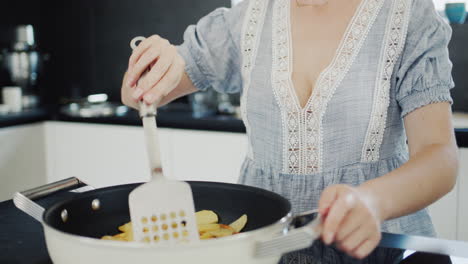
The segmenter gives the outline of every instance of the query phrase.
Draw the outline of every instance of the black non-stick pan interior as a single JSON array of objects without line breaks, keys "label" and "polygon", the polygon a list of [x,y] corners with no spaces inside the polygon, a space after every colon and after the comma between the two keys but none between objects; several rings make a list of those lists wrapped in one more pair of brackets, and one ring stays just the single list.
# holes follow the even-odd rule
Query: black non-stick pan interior
[{"label": "black non-stick pan interior", "polygon": [[[128,194],[140,184],[131,184],[104,188],[82,193],[71,199],[59,203],[47,209],[44,215],[45,222],[56,229],[81,236],[100,238],[105,235],[112,235],[119,232],[117,227],[130,221],[128,202]],[[206,182],[190,182],[195,202],[196,211],[203,210],[212,210],[218,214],[220,223],[228,224],[235,220],[243,214],[247,214],[248,222],[243,232],[249,231],[269,225],[276,222],[289,213],[291,208],[290,203],[284,198],[272,192],[257,188],[233,184]],[[100,208],[95,210],[91,207],[94,199],[99,199]],[[64,209],[67,211],[67,221],[63,221],[61,215]]]}]

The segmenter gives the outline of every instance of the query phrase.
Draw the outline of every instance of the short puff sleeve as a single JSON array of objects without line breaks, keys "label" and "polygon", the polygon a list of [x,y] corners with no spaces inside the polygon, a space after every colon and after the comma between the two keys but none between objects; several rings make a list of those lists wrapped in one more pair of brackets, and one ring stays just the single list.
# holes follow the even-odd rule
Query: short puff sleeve
[{"label": "short puff sleeve", "polygon": [[219,92],[226,93],[236,93],[241,91],[242,84],[241,63],[241,52],[240,44],[242,23],[248,1],[244,1],[231,9],[225,8],[219,8],[202,18],[196,25],[192,25],[188,27],[184,34],[184,43],[177,47],[179,52],[186,62],[186,72],[197,89],[201,90],[205,90],[211,87]]},{"label": "short puff sleeve", "polygon": [[403,117],[415,110],[429,104],[441,102],[448,102],[452,103],[452,99],[450,95],[450,90],[454,85],[451,73],[452,68],[452,64],[449,58],[448,46],[451,36],[451,28],[440,16],[435,10],[433,3],[429,0],[414,0],[412,6],[406,42],[402,55],[400,67],[397,71],[396,98],[401,109],[401,116]]}]

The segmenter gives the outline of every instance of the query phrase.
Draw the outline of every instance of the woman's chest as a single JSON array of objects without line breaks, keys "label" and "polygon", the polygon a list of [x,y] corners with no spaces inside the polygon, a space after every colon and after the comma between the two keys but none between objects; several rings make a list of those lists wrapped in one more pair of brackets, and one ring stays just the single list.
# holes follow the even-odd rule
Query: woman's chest
[{"label": "woman's chest", "polygon": [[259,117],[259,122],[268,120],[269,115],[277,119],[294,117],[300,122],[313,123],[313,119],[323,122],[331,122],[323,116],[333,112],[334,107],[339,107],[342,112],[341,117],[347,117],[356,122],[368,122],[382,60],[383,42],[386,26],[387,16],[379,12],[381,6],[373,4],[371,10],[366,4],[374,2],[383,4],[390,1],[364,0],[362,5],[357,7],[355,12],[347,12],[349,17],[329,26],[316,26],[320,20],[307,20],[312,26],[305,28],[299,27],[299,21],[295,21],[294,14],[287,0],[269,1],[269,10],[261,18],[263,27],[257,31],[252,42],[258,45],[246,59],[254,62],[249,70],[244,72],[245,86],[243,98],[244,108],[250,115]]},{"label": "woman's chest", "polygon": [[333,1],[324,6],[299,6],[292,3],[291,8],[290,25],[292,62],[292,83],[301,107],[305,106],[313,91],[320,76],[325,70],[329,66],[333,63],[348,27],[360,1],[354,0],[350,0],[345,3]]}]

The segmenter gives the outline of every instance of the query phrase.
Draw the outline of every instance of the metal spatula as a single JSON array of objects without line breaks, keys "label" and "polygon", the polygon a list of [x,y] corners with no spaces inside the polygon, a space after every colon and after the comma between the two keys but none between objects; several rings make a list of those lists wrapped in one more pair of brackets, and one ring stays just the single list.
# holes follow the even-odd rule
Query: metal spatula
[{"label": "metal spatula", "polygon": [[[168,180],[163,174],[159,148],[156,120],[156,105],[149,106],[140,101],[140,117],[142,118],[149,161],[151,168],[152,180],[140,186],[131,192],[129,196],[129,203],[134,239],[135,241],[156,244],[175,244],[185,242],[194,242],[199,241],[198,231],[196,221],[192,192],[189,184],[180,181]],[[132,42],[132,49],[137,45],[135,38]]]}]

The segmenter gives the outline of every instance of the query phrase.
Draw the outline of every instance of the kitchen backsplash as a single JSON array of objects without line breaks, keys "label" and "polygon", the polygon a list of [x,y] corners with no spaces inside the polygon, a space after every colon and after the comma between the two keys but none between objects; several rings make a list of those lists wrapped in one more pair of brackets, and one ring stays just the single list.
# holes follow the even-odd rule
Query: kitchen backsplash
[{"label": "kitchen backsplash", "polygon": [[[48,103],[55,103],[61,98],[66,98],[83,96],[93,93],[108,93],[111,101],[119,101],[121,80],[123,74],[126,68],[131,50],[128,44],[132,38],[140,35],[147,36],[158,34],[168,39],[175,44],[181,43],[184,30],[190,24],[196,23],[200,17],[221,6],[230,7],[231,0],[205,0],[201,1],[187,0],[140,0],[136,1],[124,0],[84,0],[74,1],[52,0],[26,0],[22,1],[9,1],[8,5],[2,7],[2,16],[0,16],[0,48],[4,48],[11,37],[11,28],[18,24],[31,24],[35,27],[38,47],[50,54],[50,60],[45,67],[46,71],[41,84],[42,88],[40,92]],[[3,86],[7,82],[3,77]]]}]

